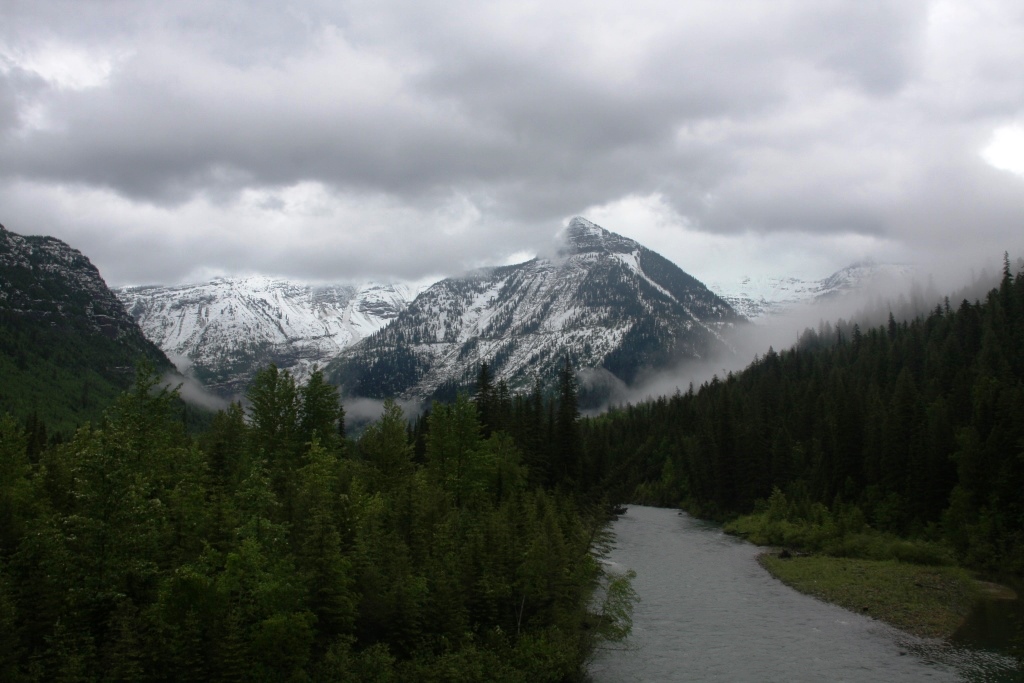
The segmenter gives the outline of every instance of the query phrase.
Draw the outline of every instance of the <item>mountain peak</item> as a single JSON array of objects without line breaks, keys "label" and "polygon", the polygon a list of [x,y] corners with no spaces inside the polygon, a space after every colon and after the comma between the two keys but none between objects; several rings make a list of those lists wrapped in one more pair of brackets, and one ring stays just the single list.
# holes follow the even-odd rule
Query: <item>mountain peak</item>
[{"label": "mountain peak", "polygon": [[529,390],[538,379],[545,384],[556,377],[567,356],[577,368],[587,368],[601,379],[591,398],[622,384],[630,385],[649,369],[669,368],[686,359],[705,358],[730,351],[722,336],[728,327],[743,322],[726,303],[668,260],[636,242],[606,230],[582,217],[573,218],[562,230],[563,248],[558,259],[534,259],[524,263],[479,271],[470,277],[444,279],[431,286],[376,334],[345,350],[325,371],[331,381],[340,384],[348,395],[375,397],[423,398],[445,394],[472,383],[481,362],[487,362],[494,381],[504,381],[511,390]]},{"label": "mountain peak", "polygon": [[562,253],[567,255],[589,253],[629,253],[641,248],[639,244],[634,241],[609,231],[581,216],[577,216],[571,219],[564,233],[565,246]]},{"label": "mountain peak", "polygon": [[570,221],[568,225],[569,230],[575,229],[600,233],[607,233],[608,231],[582,216],[575,216]]}]

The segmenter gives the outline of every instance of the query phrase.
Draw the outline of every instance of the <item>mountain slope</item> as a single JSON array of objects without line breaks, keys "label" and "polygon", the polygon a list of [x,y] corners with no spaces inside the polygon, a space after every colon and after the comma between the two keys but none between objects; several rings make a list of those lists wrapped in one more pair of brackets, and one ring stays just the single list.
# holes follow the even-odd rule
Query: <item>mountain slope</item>
[{"label": "mountain slope", "polygon": [[325,365],[345,348],[377,330],[403,310],[416,292],[408,285],[367,284],[362,286],[336,285],[318,287],[265,277],[247,277],[171,287],[146,286],[120,289],[117,293],[147,335],[175,361],[179,369],[218,393],[229,396],[244,392],[256,370],[272,362],[303,379],[314,365]]},{"label": "mountain slope", "polygon": [[444,279],[423,292],[391,324],[346,351],[328,367],[328,376],[352,395],[426,397],[444,388],[470,383],[481,361],[489,362],[496,379],[505,381],[513,388],[526,388],[536,379],[549,380],[567,355],[578,368],[596,368],[628,384],[644,369],[662,367],[683,359],[702,357],[727,349],[721,331],[743,319],[724,301],[665,258],[635,242],[578,217],[571,221],[565,233],[565,249],[554,259],[534,259],[526,263],[483,270],[466,277]]},{"label": "mountain slope", "polygon": [[0,413],[7,411],[21,417],[34,413],[55,427],[68,428],[99,416],[106,405],[133,380],[135,362],[145,358],[161,371],[172,368],[168,359],[145,336],[104,281],[95,267],[81,252],[52,237],[18,235],[0,227]]}]

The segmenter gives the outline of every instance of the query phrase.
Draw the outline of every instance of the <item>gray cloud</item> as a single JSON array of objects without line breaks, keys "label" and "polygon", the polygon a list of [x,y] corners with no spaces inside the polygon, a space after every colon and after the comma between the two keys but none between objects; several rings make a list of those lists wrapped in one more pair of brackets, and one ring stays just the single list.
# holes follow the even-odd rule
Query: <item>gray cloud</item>
[{"label": "gray cloud", "polygon": [[16,95],[7,78],[0,77],[0,137],[2,137],[11,129],[15,127],[18,122],[18,112]]},{"label": "gray cloud", "polygon": [[[985,238],[970,240],[978,255],[1024,248],[1014,231],[1024,216],[1022,178],[988,166],[978,155],[997,126],[1024,121],[1024,16],[1011,0],[971,7],[952,2],[685,2],[571,2],[535,7],[515,2],[316,1],[293,7],[270,0],[79,2],[14,0],[0,34],[0,197],[11,230],[54,233],[84,250],[113,282],[175,281],[206,272],[260,271],[306,278],[419,277],[458,270],[542,247],[566,216],[637,197],[659,197],[676,221],[663,229],[742,240],[745,235],[806,235],[809,242],[856,234],[885,246],[942,258],[972,224]],[[628,235],[647,217],[621,213],[621,223],[605,226]]]}]

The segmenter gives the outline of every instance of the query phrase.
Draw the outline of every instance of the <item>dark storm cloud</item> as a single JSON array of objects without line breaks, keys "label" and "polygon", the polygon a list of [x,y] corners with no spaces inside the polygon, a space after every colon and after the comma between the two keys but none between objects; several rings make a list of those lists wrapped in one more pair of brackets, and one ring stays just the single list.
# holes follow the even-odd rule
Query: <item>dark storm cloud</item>
[{"label": "dark storm cloud", "polygon": [[[259,271],[327,279],[342,273],[417,277],[460,269],[540,247],[565,216],[637,197],[656,198],[675,219],[667,229],[723,234],[806,234],[809,240],[855,234],[882,244],[943,253],[969,221],[983,222],[993,240],[976,240],[979,249],[1002,249],[1024,212],[1020,177],[990,168],[978,155],[996,127],[1024,119],[1022,11],[1007,3],[798,1],[575,3],[386,1],[284,3],[259,0],[157,2],[13,0],[0,29],[0,196],[18,220],[46,225],[90,253],[103,254],[113,279],[137,281],[143,273],[173,281],[198,270]],[[631,215],[608,227],[629,234]],[[164,256],[152,264],[137,256],[149,252]]]},{"label": "dark storm cloud", "polygon": [[[657,155],[680,123],[716,116],[743,116],[784,96],[778,90],[785,74],[772,36],[772,22],[808,56],[863,81],[876,70],[892,75],[904,71],[887,51],[849,38],[849,12],[816,11],[813,22],[793,12],[750,11],[746,21],[758,21],[758,31],[737,32],[735,43],[711,32],[705,35],[670,32],[655,40],[651,50],[622,80],[580,66],[580,50],[616,52],[617,45],[588,46],[568,22],[538,45],[486,33],[488,11],[454,3],[446,12],[425,4],[391,6],[388,28],[410,32],[377,39],[413,42],[414,76],[395,86],[398,97],[409,92],[411,101],[365,102],[346,98],[345,83],[333,84],[330,62],[313,60],[291,73],[288,59],[301,59],[302,44],[287,39],[316,42],[318,33],[290,11],[273,12],[267,4],[205,3],[164,20],[163,30],[181,30],[179,41],[131,59],[108,89],[63,94],[50,102],[63,129],[31,136],[8,153],[19,169],[32,176],[110,186],[126,195],[170,202],[214,185],[284,184],[310,178],[401,193],[460,183],[491,182],[533,189],[576,178],[595,189],[585,198],[572,191],[555,217],[615,192],[648,191],[664,169]],[[864,30],[893,34],[905,23],[875,10]],[[724,32],[748,8],[741,5],[731,13],[694,14]],[[353,37],[340,30],[318,35],[325,44],[358,42],[359,26]],[[294,75],[307,76],[308,83],[294,83]],[[525,202],[516,196],[510,214]],[[352,65],[337,63],[340,72]]]}]

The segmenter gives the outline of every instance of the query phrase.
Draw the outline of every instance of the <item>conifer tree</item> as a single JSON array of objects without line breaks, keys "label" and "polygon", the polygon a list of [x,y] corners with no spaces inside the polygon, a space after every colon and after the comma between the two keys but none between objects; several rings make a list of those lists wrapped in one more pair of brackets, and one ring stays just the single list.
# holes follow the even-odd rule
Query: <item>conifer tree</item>
[{"label": "conifer tree", "polygon": [[21,680],[19,661],[21,657],[22,648],[17,627],[17,610],[8,573],[2,556],[0,556],[0,680],[9,681],[15,683]]},{"label": "conifer tree", "polygon": [[468,401],[464,394],[460,394],[452,406],[437,405],[431,415],[427,440],[426,458],[431,471],[435,473],[442,487],[451,495],[456,507],[460,507],[483,486],[481,478],[483,474],[479,457],[481,427],[474,403]]},{"label": "conifer tree", "polygon": [[482,362],[477,376],[476,387],[476,393],[474,397],[478,417],[481,424],[483,437],[488,438],[494,429],[495,398],[490,369],[486,362]]},{"label": "conifer tree", "polygon": [[337,389],[326,382],[322,371],[317,368],[312,372],[310,377],[300,389],[299,424],[300,438],[304,444],[310,443],[315,437],[323,447],[330,451],[337,448],[345,434],[344,411],[337,393]]},{"label": "conifer tree", "polygon": [[372,464],[383,474],[385,482],[393,484],[413,470],[412,447],[408,440],[406,420],[401,407],[390,398],[384,401],[383,412],[379,420],[366,429],[359,441],[359,447],[364,456]]}]

